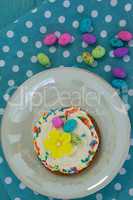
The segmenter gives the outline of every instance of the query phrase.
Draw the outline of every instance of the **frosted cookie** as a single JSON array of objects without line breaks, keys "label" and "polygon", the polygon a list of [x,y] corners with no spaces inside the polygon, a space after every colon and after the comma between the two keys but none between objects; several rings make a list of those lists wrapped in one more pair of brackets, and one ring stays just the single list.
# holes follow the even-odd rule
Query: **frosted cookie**
[{"label": "frosted cookie", "polygon": [[79,108],[73,107],[69,107],[71,108],[66,108],[58,109],[43,113],[41,115],[37,122],[33,126],[33,138],[34,148],[37,155],[40,160],[45,167],[52,172],[69,175],[77,174],[87,168],[94,159],[97,153],[99,147],[100,141],[100,137],[98,128],[93,119],[89,115],[88,113],[84,111]]}]

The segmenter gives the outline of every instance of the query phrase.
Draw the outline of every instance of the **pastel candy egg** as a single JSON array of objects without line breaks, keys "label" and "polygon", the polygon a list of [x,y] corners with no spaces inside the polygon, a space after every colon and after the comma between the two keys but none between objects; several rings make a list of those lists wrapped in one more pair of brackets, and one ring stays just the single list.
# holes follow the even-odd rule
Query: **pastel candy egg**
[{"label": "pastel candy egg", "polygon": [[129,51],[127,47],[120,47],[122,48],[118,48],[113,51],[114,56],[118,57],[122,57],[128,54]]},{"label": "pastel candy egg", "polygon": [[96,59],[102,58],[105,54],[106,52],[105,48],[99,45],[97,47],[96,45],[96,49],[95,47],[92,52],[92,56]]},{"label": "pastel candy egg", "polygon": [[90,32],[92,27],[92,20],[90,18],[87,18],[83,19],[80,23],[80,31],[83,33]]},{"label": "pastel candy egg", "polygon": [[65,123],[63,128],[65,132],[70,132],[74,131],[74,130],[77,126],[77,121],[74,119],[70,119],[65,122],[67,123]]},{"label": "pastel candy egg", "polygon": [[133,37],[132,33],[131,33],[128,31],[120,31],[117,35],[119,39],[123,40],[124,41],[130,41]]},{"label": "pastel candy egg", "polygon": [[72,35],[68,33],[65,33],[61,35],[58,41],[58,42],[61,46],[65,46],[71,43],[72,43]]},{"label": "pastel candy egg", "polygon": [[50,61],[47,55],[43,53],[39,53],[37,56],[37,59],[40,64],[45,66],[50,64]]},{"label": "pastel candy egg", "polygon": [[94,59],[92,55],[88,52],[83,52],[82,54],[82,58],[85,63],[89,65],[92,65],[94,63]]},{"label": "pastel candy egg", "polygon": [[61,119],[63,118],[61,118],[57,116],[58,117],[54,117],[52,120],[52,123],[55,128],[59,128],[63,126],[64,125],[64,121]]},{"label": "pastel candy egg", "polygon": [[112,38],[110,41],[111,46],[115,48],[123,47],[124,45],[124,43],[120,40],[116,38]]},{"label": "pastel candy egg", "polygon": [[57,41],[57,39],[58,39],[54,33],[50,33],[52,34],[49,34],[46,36],[45,37],[43,40],[43,43],[48,46],[54,45]]},{"label": "pastel candy egg", "polygon": [[114,79],[112,82],[112,86],[118,89],[121,89],[128,88],[128,86],[126,82],[126,81],[119,79]]},{"label": "pastel candy egg", "polygon": [[85,43],[90,44],[95,44],[96,42],[96,36],[93,35],[88,33],[84,33],[86,34],[83,34],[82,39]]},{"label": "pastel candy egg", "polygon": [[123,79],[123,77],[124,79],[127,75],[126,71],[122,68],[120,67],[116,67],[112,69],[112,73],[114,77]]}]

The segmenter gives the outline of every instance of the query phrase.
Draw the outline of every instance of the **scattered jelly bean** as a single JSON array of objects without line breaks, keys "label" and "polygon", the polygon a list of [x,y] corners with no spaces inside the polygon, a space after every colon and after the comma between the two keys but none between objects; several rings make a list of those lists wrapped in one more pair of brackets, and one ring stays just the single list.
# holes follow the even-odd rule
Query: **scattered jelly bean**
[{"label": "scattered jelly bean", "polygon": [[116,67],[112,69],[112,73],[114,77],[124,79],[122,78],[126,78],[127,74],[125,70],[123,68],[119,67]]},{"label": "scattered jelly bean", "polygon": [[47,55],[43,53],[39,53],[37,56],[38,62],[43,65],[46,66],[50,64],[50,61]]},{"label": "scattered jelly bean", "polygon": [[48,46],[54,45],[57,41],[58,39],[54,33],[51,33],[46,36],[45,37],[43,40],[43,43]]},{"label": "scattered jelly bean", "polygon": [[122,57],[128,54],[129,51],[127,47],[120,47],[122,48],[118,48],[113,51],[114,56],[118,57]]},{"label": "scattered jelly bean", "polygon": [[124,41],[130,41],[133,37],[132,33],[131,33],[128,31],[120,31],[117,35],[119,39],[123,40]]},{"label": "scattered jelly bean", "polygon": [[65,46],[71,43],[72,43],[72,35],[68,33],[65,33],[63,34],[59,37],[58,43],[62,46]]},{"label": "scattered jelly bean", "polygon": [[64,123],[63,119],[57,116],[52,119],[52,123],[55,128],[59,128],[63,126],[64,124]]},{"label": "scattered jelly bean", "polygon": [[63,128],[65,132],[70,132],[74,131],[74,130],[77,126],[77,121],[74,119],[70,119],[65,122],[67,123],[65,123]]},{"label": "scattered jelly bean", "polygon": [[121,40],[116,38],[112,38],[110,41],[111,46],[115,48],[123,47],[124,45],[124,44]]},{"label": "scattered jelly bean", "polygon": [[88,52],[83,52],[82,54],[82,58],[85,63],[89,65],[92,65],[94,63],[94,59],[92,55]]},{"label": "scattered jelly bean", "polygon": [[96,59],[102,58],[105,54],[106,52],[105,48],[99,45],[97,47],[96,45],[96,49],[95,47],[92,52],[92,56]]},{"label": "scattered jelly bean", "polygon": [[112,82],[112,86],[118,89],[121,89],[129,87],[128,86],[126,82],[126,81],[119,79],[114,79]]},{"label": "scattered jelly bean", "polygon": [[82,39],[85,43],[90,44],[95,44],[96,42],[96,36],[88,33],[84,33],[86,34],[83,34]]},{"label": "scattered jelly bean", "polygon": [[92,22],[91,18],[84,18],[80,23],[80,31],[83,33],[90,32],[92,28]]}]

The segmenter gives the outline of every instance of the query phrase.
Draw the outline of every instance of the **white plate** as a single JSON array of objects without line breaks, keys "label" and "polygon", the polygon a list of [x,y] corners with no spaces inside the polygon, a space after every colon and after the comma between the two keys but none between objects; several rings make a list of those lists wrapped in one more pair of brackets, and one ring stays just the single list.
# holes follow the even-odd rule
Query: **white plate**
[{"label": "white plate", "polygon": [[[107,185],[116,175],[127,156],[129,147],[130,129],[130,122],[124,105],[114,89],[106,82],[97,76],[87,71],[76,68],[58,68],[44,71],[34,76],[20,86],[10,100],[5,112],[2,123],[2,144],[6,158],[11,168],[18,178],[27,186],[33,190],[41,194],[58,198],[68,199],[82,197],[94,193]],[[84,109],[89,110],[90,114],[94,117],[97,122],[101,132],[101,140],[102,140],[100,153],[92,167],[80,175],[68,177],[54,175],[46,170],[37,159],[33,150],[31,129],[32,123],[36,118],[40,111],[46,111],[50,109],[70,105],[77,105]],[[39,95],[44,95],[43,101],[39,103]],[[21,102],[25,98],[25,103]]]}]

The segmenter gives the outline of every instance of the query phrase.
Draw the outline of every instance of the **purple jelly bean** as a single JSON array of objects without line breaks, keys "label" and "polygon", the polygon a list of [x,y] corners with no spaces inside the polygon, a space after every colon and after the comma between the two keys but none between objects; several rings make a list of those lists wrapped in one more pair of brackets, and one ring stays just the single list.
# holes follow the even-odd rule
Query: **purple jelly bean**
[{"label": "purple jelly bean", "polygon": [[59,128],[63,126],[64,124],[64,123],[63,119],[57,116],[52,119],[52,123],[55,128]]},{"label": "purple jelly bean", "polygon": [[129,51],[128,48],[124,47],[120,48],[117,48],[117,49],[113,51],[114,56],[118,57],[122,57],[128,54]]},{"label": "purple jelly bean", "polygon": [[88,33],[84,33],[86,34],[83,34],[82,39],[85,43],[90,44],[95,44],[96,42],[96,36]]},{"label": "purple jelly bean", "polygon": [[112,69],[112,73],[114,77],[119,78],[121,79],[126,78],[127,74],[125,70],[123,68],[119,67],[116,67]]}]

